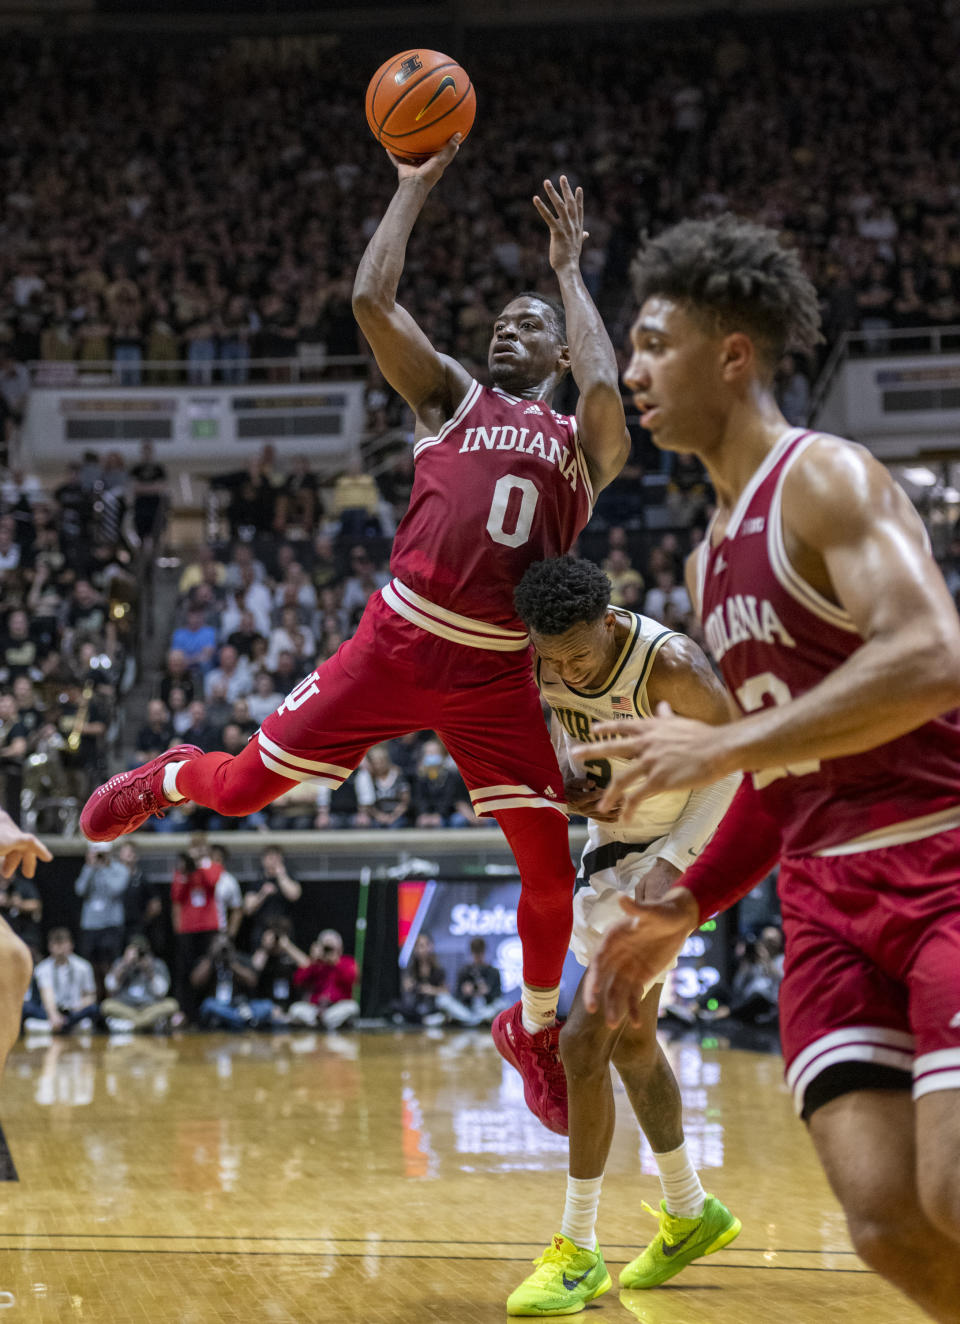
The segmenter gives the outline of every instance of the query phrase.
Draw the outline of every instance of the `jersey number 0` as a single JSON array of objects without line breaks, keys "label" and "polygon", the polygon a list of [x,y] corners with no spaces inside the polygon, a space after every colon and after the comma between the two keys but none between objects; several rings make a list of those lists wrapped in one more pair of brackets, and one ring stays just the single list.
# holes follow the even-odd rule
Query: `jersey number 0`
[{"label": "jersey number 0", "polygon": [[[531,480],[508,474],[500,478],[496,483],[486,526],[487,532],[494,541],[511,548],[521,546],[529,539],[539,494],[538,488]],[[513,531],[508,533],[504,526],[510,499],[515,490],[521,493],[519,509]]]}]

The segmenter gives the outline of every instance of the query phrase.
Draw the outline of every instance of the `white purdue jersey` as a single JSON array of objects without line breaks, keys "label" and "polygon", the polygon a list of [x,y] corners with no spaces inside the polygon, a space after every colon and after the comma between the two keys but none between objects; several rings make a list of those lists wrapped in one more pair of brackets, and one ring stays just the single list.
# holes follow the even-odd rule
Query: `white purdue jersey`
[{"label": "white purdue jersey", "polygon": [[[626,642],[603,685],[591,691],[573,689],[538,659],[536,666],[537,683],[553,714],[552,733],[561,768],[569,768],[575,777],[591,777],[600,788],[608,784],[612,777],[626,766],[626,760],[605,756],[602,740],[592,734],[596,723],[628,718],[652,716],[646,688],[655,657],[664,643],[676,634],[653,619],[611,606],[619,621],[629,627]],[[589,823],[590,842],[609,841],[651,842],[668,834],[685,808],[690,792],[667,792],[642,801],[629,819],[607,824]],[[572,745],[597,740],[597,757],[575,759],[571,753]]]}]

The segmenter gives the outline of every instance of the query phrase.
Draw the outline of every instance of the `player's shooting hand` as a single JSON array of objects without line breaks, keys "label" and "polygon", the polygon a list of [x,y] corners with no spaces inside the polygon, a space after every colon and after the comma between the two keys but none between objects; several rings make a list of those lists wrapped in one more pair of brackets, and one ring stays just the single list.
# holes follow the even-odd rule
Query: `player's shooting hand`
[{"label": "player's shooting hand", "polygon": [[440,151],[436,153],[420,164],[413,164],[403,160],[387,150],[387,154],[391,161],[397,168],[398,180],[415,179],[431,188],[438,182],[447,167],[457,154],[463,136],[455,133]]},{"label": "player's shooting hand", "polygon": [[583,190],[579,187],[573,191],[566,176],[561,174],[559,192],[550,179],[544,181],[543,188],[551,207],[538,195],[533,197],[533,205],[550,230],[549,262],[556,272],[567,266],[578,266],[583,241],[590,233],[584,230],[584,209]]},{"label": "player's shooting hand", "polygon": [[661,900],[638,904],[623,896],[619,903],[630,921],[612,927],[606,933],[587,971],[584,987],[585,1006],[590,1013],[601,1011],[608,1026],[615,1027],[626,1017],[637,1027],[641,1022],[644,990],[676,957],[699,920],[699,909],[693,895],[681,886],[672,888]]},{"label": "player's shooting hand", "polygon": [[[629,814],[646,798],[668,791],[691,789],[712,784],[737,768],[736,759],[729,753],[727,738],[732,725],[717,726],[674,715],[667,703],[659,703],[654,718],[621,720],[598,724],[593,732],[605,741],[605,747],[615,759],[629,760],[628,766],[613,777],[605,790],[599,806],[603,812],[621,800],[624,812]],[[595,755],[596,744],[573,747],[573,757]]]}]

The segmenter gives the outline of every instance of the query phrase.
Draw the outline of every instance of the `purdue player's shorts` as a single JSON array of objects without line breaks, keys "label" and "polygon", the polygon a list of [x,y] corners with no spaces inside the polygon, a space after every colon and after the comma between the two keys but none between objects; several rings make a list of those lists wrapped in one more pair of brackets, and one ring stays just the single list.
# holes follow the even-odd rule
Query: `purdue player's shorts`
[{"label": "purdue player's shorts", "polygon": [[915,1100],[935,1091],[960,1089],[960,828],[905,843],[843,855],[786,858],[780,867],[779,886],[786,951],[785,971],[780,994],[780,1026],[787,1081],[798,1113],[805,1118],[833,1098],[862,1089],[910,1089]]},{"label": "purdue player's shorts", "polygon": [[[625,895],[633,897],[637,883],[651,870],[666,839],[662,837],[650,843],[627,843],[611,840],[594,825],[581,858],[581,875],[588,884],[576,891],[573,904],[574,918],[570,947],[577,961],[585,967],[590,963],[607,929],[627,919],[619,903],[619,898]],[[645,992],[657,984],[663,984],[669,971],[677,966],[675,961],[646,987]]]}]

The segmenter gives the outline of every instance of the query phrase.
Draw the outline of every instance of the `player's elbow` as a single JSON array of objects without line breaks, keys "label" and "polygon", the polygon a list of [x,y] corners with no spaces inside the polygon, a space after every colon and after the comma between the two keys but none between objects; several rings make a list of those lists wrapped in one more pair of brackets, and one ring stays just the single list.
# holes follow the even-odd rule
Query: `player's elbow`
[{"label": "player's elbow", "polygon": [[938,623],[928,636],[918,658],[924,683],[938,712],[944,712],[960,707],[960,623],[951,620]]},{"label": "player's elbow", "polygon": [[352,307],[355,318],[360,326],[375,324],[377,320],[386,317],[393,306],[393,300],[385,298],[382,292],[377,290],[371,281],[358,275],[352,294]]}]

